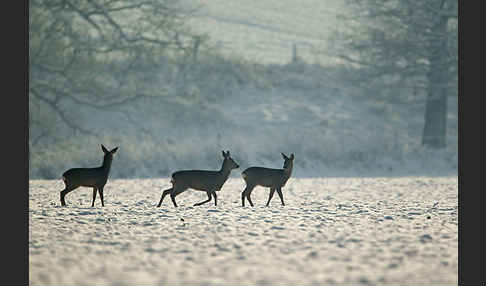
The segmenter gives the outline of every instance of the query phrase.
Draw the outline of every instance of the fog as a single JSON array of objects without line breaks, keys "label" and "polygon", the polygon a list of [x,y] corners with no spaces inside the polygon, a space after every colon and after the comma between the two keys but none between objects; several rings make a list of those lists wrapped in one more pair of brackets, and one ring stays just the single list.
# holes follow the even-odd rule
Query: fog
[{"label": "fog", "polygon": [[[30,2],[29,106],[29,178],[34,179],[58,179],[68,168],[100,166],[103,154],[100,143],[110,148],[119,147],[109,178],[162,178],[179,169],[219,169],[222,161],[221,150],[228,150],[243,170],[250,166],[282,167],[281,152],[295,154],[294,177],[380,176],[457,176],[458,150],[457,55],[457,29],[457,7],[445,7],[456,13],[446,24],[447,45],[442,48],[453,58],[440,62],[448,74],[432,77],[435,57],[418,53],[429,43],[426,32],[406,25],[427,18],[428,9],[418,10],[405,19],[378,18],[377,22],[357,12],[359,7],[337,1],[242,1],[186,1],[179,4],[172,1],[160,1],[174,8],[168,12],[161,8],[135,11],[144,18],[127,17],[117,14],[119,7],[111,7],[109,17],[82,5],[76,9],[64,7],[54,11],[42,1]],[[424,144],[427,96],[445,97],[444,123],[431,120],[431,130],[440,129],[445,143],[438,147]],[[156,16],[164,11],[168,13],[166,18]],[[407,7],[390,7],[400,11]],[[176,12],[183,16],[174,19]],[[406,6],[405,0],[396,2]]]}]

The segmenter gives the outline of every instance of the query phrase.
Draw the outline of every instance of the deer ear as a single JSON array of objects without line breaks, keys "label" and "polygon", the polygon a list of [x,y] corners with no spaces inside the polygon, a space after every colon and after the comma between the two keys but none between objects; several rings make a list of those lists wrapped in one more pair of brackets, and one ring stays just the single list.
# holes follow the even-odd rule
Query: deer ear
[{"label": "deer ear", "polygon": [[227,149],[226,154],[229,158],[230,154],[229,149],[228,151]]},{"label": "deer ear", "polygon": [[222,152],[223,157],[225,157],[226,159],[227,156],[224,150]]},{"label": "deer ear", "polygon": [[288,159],[288,157],[283,153],[281,153],[284,159]]},{"label": "deer ear", "polygon": [[102,151],[106,154],[110,152],[103,146],[103,145],[102,143],[101,145]]},{"label": "deer ear", "polygon": [[113,155],[114,154],[117,152],[118,148],[118,147],[115,148],[110,151]]},{"label": "deer ear", "polygon": [[294,154],[292,153],[290,157],[291,160],[295,159],[294,158]]}]

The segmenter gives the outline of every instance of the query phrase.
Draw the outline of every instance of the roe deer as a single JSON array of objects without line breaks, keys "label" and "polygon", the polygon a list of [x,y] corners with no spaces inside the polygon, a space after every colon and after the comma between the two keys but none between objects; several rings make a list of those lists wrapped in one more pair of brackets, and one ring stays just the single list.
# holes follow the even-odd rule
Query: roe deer
[{"label": "roe deer", "polygon": [[246,183],[246,187],[242,193],[242,206],[245,207],[245,196],[249,202],[252,207],[254,206],[251,200],[250,195],[255,186],[270,187],[270,193],[268,201],[266,206],[269,206],[270,201],[272,198],[275,191],[276,190],[280,198],[282,205],[285,206],[282,192],[280,188],[284,187],[287,181],[291,175],[293,166],[294,154],[288,157],[283,153],[281,153],[285,161],[284,162],[283,169],[275,169],[260,167],[250,167],[242,172],[242,176]]},{"label": "roe deer", "polygon": [[102,205],[104,207],[103,189],[107,181],[114,154],[117,152],[118,146],[110,151],[108,151],[101,143],[101,147],[105,155],[104,156],[102,166],[94,168],[72,168],[63,173],[62,178],[65,184],[65,189],[60,192],[61,205],[66,207],[65,197],[68,193],[79,187],[93,187],[93,199],[91,207],[94,207],[95,197],[98,190]]},{"label": "roe deer", "polygon": [[230,156],[230,152],[222,152],[224,158],[221,169],[218,171],[196,170],[185,170],[174,172],[171,177],[172,188],[163,191],[162,195],[157,207],[160,207],[165,197],[169,193],[174,207],[177,207],[175,197],[185,191],[189,188],[200,191],[207,192],[208,200],[194,204],[194,206],[199,206],[210,201],[213,195],[216,207],[217,205],[217,198],[216,191],[220,191],[223,185],[228,178],[232,169],[240,168],[239,166]]}]

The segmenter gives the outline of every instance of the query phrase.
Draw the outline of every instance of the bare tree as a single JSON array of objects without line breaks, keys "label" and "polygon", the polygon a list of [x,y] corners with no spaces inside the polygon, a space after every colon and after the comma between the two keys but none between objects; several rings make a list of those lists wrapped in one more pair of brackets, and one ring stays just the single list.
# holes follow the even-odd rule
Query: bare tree
[{"label": "bare tree", "polygon": [[[347,6],[352,13],[342,16],[344,25],[336,32],[333,43],[336,44],[336,56],[346,62],[360,68],[363,72],[361,77],[357,79],[365,85],[377,79],[386,77],[399,79],[391,82],[393,90],[404,87],[414,94],[418,89],[426,95],[426,106],[422,145],[433,148],[442,148],[446,146],[446,123],[447,101],[448,96],[457,96],[458,58],[458,31],[457,27],[458,19],[458,2],[453,0],[430,0],[426,1],[404,0],[347,0]],[[381,88],[387,84],[380,80]]]},{"label": "bare tree", "polygon": [[46,110],[52,120],[59,121],[73,131],[94,135],[93,131],[79,123],[72,115],[73,110],[66,107],[66,102],[76,103],[79,108],[88,107],[101,110],[114,109],[145,97],[163,95],[165,91],[155,89],[152,84],[157,80],[154,72],[158,67],[171,64],[179,57],[189,57],[194,50],[194,43],[200,44],[201,36],[193,35],[184,24],[193,11],[180,6],[176,0],[30,0],[29,5],[29,92],[30,112],[37,115],[30,115],[30,128],[38,131],[31,140],[38,140],[45,136],[49,129],[44,120],[39,120],[39,110]]}]

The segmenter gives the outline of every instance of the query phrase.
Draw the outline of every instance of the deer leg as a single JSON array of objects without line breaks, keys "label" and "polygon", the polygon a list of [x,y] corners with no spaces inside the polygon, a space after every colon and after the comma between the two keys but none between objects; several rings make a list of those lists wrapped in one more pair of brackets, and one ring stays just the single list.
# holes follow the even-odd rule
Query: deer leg
[{"label": "deer leg", "polygon": [[177,195],[183,191],[181,190],[179,190],[174,187],[173,187],[172,191],[170,193],[170,197],[174,206],[174,207],[178,207],[176,202],[175,199],[176,195]]},{"label": "deer leg", "polygon": [[273,196],[275,191],[275,188],[271,188],[270,191],[269,197],[266,205],[268,208],[271,199],[272,199]]},{"label": "deer leg", "polygon": [[174,207],[178,207],[176,202],[175,199],[175,195],[172,193],[170,193],[170,195],[172,202],[174,206]]},{"label": "deer leg", "polygon": [[242,207],[246,206],[245,205],[245,197],[248,198],[248,202],[249,201],[251,206],[253,206],[253,205],[250,198],[249,200],[249,195],[254,187],[255,186],[249,185],[247,184],[246,188],[244,190],[241,195],[242,199]]},{"label": "deer leg", "polygon": [[160,207],[166,195],[170,194],[170,193],[173,189],[174,188],[169,188],[171,189],[164,190],[162,194],[161,198],[157,206],[158,207]]},{"label": "deer leg", "polygon": [[66,192],[67,188],[66,188],[60,192],[60,198],[61,206],[66,206],[65,199],[64,199]]},{"label": "deer leg", "polygon": [[207,191],[208,199],[205,201],[194,204],[194,206],[199,206],[208,202],[211,200],[211,192],[209,191]]},{"label": "deer leg", "polygon": [[216,191],[212,191],[214,192],[212,193],[215,201],[215,206],[217,206],[217,196]]},{"label": "deer leg", "polygon": [[245,190],[241,193],[242,203],[242,207],[245,207],[245,201],[246,193],[245,193],[247,189],[246,187]]},{"label": "deer leg", "polygon": [[93,187],[93,198],[91,207],[94,207],[95,200],[96,198],[97,188],[95,187]]},{"label": "deer leg", "polygon": [[101,188],[98,188],[98,190],[102,204],[103,208],[104,206],[104,202],[103,191],[103,187],[99,187]]},{"label": "deer leg", "polygon": [[251,200],[251,197],[250,196],[252,191],[254,187],[250,187],[252,188],[247,191],[247,196],[246,194],[247,199],[249,202],[252,208],[254,205]]},{"label": "deer leg", "polygon": [[65,189],[60,192],[60,198],[61,204],[62,206],[66,206],[65,200],[65,196],[70,192],[77,188],[77,187],[68,186],[66,185]]},{"label": "deer leg", "polygon": [[285,206],[285,205],[282,192],[280,187],[276,189],[281,201],[282,205]]},{"label": "deer leg", "polygon": [[170,196],[173,203],[175,207],[177,207],[176,200],[175,202],[175,197],[180,194],[187,190],[187,187],[177,187],[174,183],[173,189],[170,193]]}]

